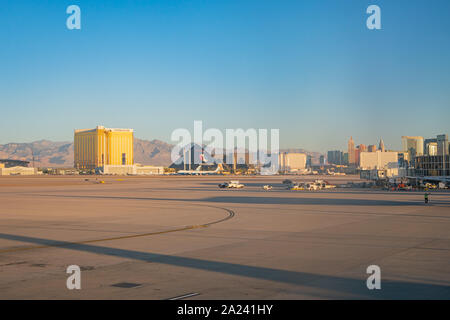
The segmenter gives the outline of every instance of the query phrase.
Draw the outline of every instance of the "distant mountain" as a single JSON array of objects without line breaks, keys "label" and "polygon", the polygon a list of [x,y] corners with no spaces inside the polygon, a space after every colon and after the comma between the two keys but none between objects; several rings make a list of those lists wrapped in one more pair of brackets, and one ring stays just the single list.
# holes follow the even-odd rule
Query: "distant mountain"
[{"label": "distant mountain", "polygon": [[[33,163],[33,154],[35,167],[73,167],[73,142],[56,142],[45,140],[41,140],[29,143],[11,143],[0,145],[0,159],[11,159],[29,161],[31,166]],[[167,143],[159,140],[146,140],[134,138],[134,161],[141,164],[148,165],[168,166],[172,164],[171,157],[171,152],[173,145]],[[310,152],[303,149],[285,149],[279,151],[286,152],[301,152],[312,156],[313,162],[316,162],[321,154],[317,152]]]},{"label": "distant mountain", "polygon": [[151,140],[151,141],[134,138],[134,159],[135,163],[150,165],[168,166],[172,163],[171,158],[171,152],[173,145],[167,143],[159,140]]},{"label": "distant mountain", "polygon": [[[11,143],[0,145],[0,159],[12,159],[29,161],[31,166],[33,163],[33,155],[35,167],[73,167],[73,142],[56,142],[45,140],[41,140],[29,143]],[[155,140],[149,141],[134,138],[134,157],[135,163],[149,165],[168,166],[171,164],[170,157],[170,153],[173,146],[160,140]]]},{"label": "distant mountain", "polygon": [[11,143],[3,145],[0,145],[0,159],[12,159],[29,161],[32,166],[34,156],[35,162],[34,160],[35,166],[49,166],[54,167],[69,166],[73,166],[73,143],[67,142],[54,142],[46,140],[42,140],[29,143]]}]

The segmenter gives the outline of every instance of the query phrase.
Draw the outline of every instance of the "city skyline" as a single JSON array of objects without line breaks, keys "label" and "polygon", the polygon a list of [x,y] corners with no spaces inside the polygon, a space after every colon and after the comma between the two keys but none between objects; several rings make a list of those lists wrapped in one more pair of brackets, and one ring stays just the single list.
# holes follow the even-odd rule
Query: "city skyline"
[{"label": "city skyline", "polygon": [[450,26],[449,1],[436,1],[431,4],[425,1],[377,1],[383,15],[382,30],[368,30],[365,25],[367,3],[347,0],[314,2],[286,1],[283,6],[269,1],[259,1],[257,9],[251,1],[219,1],[212,3],[198,2],[168,4],[162,1],[129,4],[115,1],[100,6],[91,1],[79,1],[82,18],[82,30],[67,30],[65,23],[67,3],[50,3],[43,7],[31,1],[2,3],[0,35],[1,49],[0,103],[3,113],[0,119],[0,144],[41,140],[72,141],[73,129],[93,127],[100,123],[110,127],[134,128],[137,138],[156,139],[170,143],[170,133],[177,128],[191,128],[194,120],[203,120],[207,128],[251,128],[280,129],[280,148],[301,148],[324,153],[328,150],[345,150],[346,141],[353,135],[356,143],[376,144],[381,137],[390,149],[401,150],[401,135],[431,137],[448,132],[450,91],[450,40],[446,33]]},{"label": "city skyline", "polygon": [[[415,136],[416,137],[404,136],[400,137],[400,146],[397,148],[389,147],[385,148],[383,138],[379,138],[378,143],[372,141],[368,143],[360,142],[356,143],[352,136],[344,143],[346,146],[339,148],[331,148],[324,151],[320,151],[317,149],[306,149],[300,146],[292,147],[281,147],[280,151],[304,149],[305,151],[316,152],[320,153],[325,154],[331,151],[340,151],[349,154],[350,145],[352,144],[353,152],[357,151],[362,152],[374,152],[378,150],[383,152],[388,151],[406,151],[404,146],[402,144],[404,138],[421,138],[425,141],[435,141],[437,136],[447,136],[447,133],[441,133],[433,137]],[[41,139],[30,141],[14,141],[6,143],[0,143],[0,145],[15,144],[22,144],[33,143],[41,141],[50,141],[56,143],[73,143],[74,139],[72,135],[72,140],[60,141],[54,141],[46,139]],[[176,143],[174,142],[136,136],[139,139],[145,141],[152,141],[154,140],[174,146]],[[424,147],[422,152],[426,153],[426,148]],[[80,131],[80,129],[75,129],[74,128],[74,132]],[[125,130],[132,130],[134,133],[134,129],[122,129]],[[205,140],[204,145],[209,144]],[[92,130],[90,129],[81,129],[81,130]],[[357,159],[351,160],[349,160],[353,162]],[[119,128],[115,128],[115,129],[123,130]],[[248,147],[246,143],[246,148]],[[436,146],[437,149],[437,143]]]}]

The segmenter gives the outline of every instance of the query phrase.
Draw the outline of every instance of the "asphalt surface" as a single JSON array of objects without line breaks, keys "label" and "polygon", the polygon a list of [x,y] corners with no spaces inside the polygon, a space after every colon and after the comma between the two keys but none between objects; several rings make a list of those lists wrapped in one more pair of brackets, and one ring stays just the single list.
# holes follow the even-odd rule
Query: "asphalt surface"
[{"label": "asphalt surface", "polygon": [[[168,299],[172,298],[193,299],[450,299],[450,192],[431,192],[430,203],[425,206],[423,192],[395,192],[372,189],[342,188],[314,192],[285,190],[280,182],[287,177],[195,177],[187,176],[149,177],[36,176],[32,177],[0,177],[0,299]],[[74,264],[81,268],[81,290],[68,290],[66,268]],[[372,265],[380,266],[381,273],[381,289],[368,290],[366,283],[368,277],[367,268]],[[231,179],[237,179],[246,186],[240,190],[219,189],[217,184]],[[344,183],[350,180],[358,181],[358,177],[325,177],[332,183]],[[315,177],[288,177],[297,181],[312,181]],[[273,190],[263,191],[263,184],[273,184]]]}]

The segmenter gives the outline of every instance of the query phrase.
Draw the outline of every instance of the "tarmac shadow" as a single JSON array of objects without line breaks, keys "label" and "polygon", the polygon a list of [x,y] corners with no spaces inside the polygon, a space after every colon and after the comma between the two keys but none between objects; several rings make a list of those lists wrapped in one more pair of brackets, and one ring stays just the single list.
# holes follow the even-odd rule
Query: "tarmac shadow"
[{"label": "tarmac shadow", "polygon": [[[181,267],[218,273],[278,282],[301,287],[302,294],[308,294],[317,298],[329,298],[333,299],[346,298],[369,299],[450,299],[450,286],[446,284],[433,284],[421,282],[382,281],[382,290],[367,290],[366,279],[358,279],[333,275],[327,275],[247,265],[234,263],[171,255],[159,254],[87,244],[77,243],[40,238],[0,233],[0,239],[31,243],[46,247],[63,247],[70,250],[86,252],[95,254],[112,256],[135,260]],[[35,250],[42,250],[42,248],[35,248]],[[366,275],[363,269],[362,274]]]}]

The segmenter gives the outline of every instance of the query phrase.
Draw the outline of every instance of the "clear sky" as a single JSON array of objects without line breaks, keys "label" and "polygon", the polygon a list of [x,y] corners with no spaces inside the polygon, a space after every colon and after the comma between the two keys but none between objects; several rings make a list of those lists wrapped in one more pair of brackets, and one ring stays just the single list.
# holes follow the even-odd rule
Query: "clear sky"
[{"label": "clear sky", "polygon": [[[98,1],[70,1],[54,0],[29,1],[1,0],[0,8],[0,143],[32,141],[42,139],[71,141],[74,128],[88,128],[100,125],[135,129],[135,137],[147,139],[159,139],[170,142],[170,133],[177,128],[192,129],[194,120],[203,120],[205,128],[280,128],[281,147],[299,147],[319,151],[345,148],[348,139],[352,134],[356,144],[376,144],[381,136],[388,148],[401,148],[401,135],[419,135],[427,137],[450,132],[450,0],[329,0],[286,1],[282,0]],[[366,9],[371,3],[381,6],[382,30],[367,30],[366,25]],[[66,7],[74,3],[81,7],[81,30],[68,30],[66,26]]]}]

